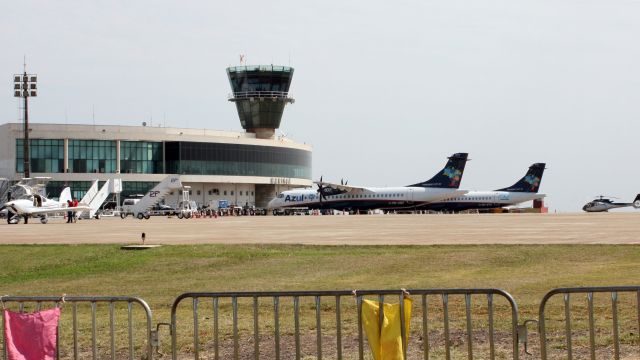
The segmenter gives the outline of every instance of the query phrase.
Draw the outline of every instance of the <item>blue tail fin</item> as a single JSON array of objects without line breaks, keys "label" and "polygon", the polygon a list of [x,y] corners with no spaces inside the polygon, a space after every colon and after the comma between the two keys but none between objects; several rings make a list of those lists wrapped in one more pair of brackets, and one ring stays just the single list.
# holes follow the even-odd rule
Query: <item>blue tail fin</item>
[{"label": "blue tail fin", "polygon": [[430,179],[420,183],[409,185],[411,187],[422,187],[445,188],[459,188],[468,156],[468,153],[456,153],[449,157],[446,166],[440,172]]},{"label": "blue tail fin", "polygon": [[531,165],[525,176],[513,185],[509,187],[496,190],[497,191],[524,192],[537,193],[540,185],[541,181],[545,168],[546,163],[536,163]]}]

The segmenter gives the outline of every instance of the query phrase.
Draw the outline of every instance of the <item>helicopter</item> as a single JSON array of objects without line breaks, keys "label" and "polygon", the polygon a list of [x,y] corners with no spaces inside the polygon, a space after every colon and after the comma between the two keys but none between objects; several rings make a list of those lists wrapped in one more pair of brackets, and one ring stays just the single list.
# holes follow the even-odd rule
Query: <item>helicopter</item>
[{"label": "helicopter", "polygon": [[633,206],[636,210],[640,208],[640,193],[635,198],[633,202],[629,203],[619,202],[613,202],[610,198],[600,195],[595,199],[589,202],[583,206],[582,210],[586,212],[606,212],[611,209]]}]

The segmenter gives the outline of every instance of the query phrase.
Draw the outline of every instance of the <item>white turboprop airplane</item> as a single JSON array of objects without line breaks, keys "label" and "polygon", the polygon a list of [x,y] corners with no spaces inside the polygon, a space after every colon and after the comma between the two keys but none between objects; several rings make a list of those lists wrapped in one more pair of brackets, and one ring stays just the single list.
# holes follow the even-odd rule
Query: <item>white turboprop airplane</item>
[{"label": "white turboprop airplane", "polygon": [[505,207],[519,204],[527,201],[543,199],[546,195],[537,193],[540,185],[545,168],[545,163],[534,163],[529,168],[525,176],[512,186],[492,191],[472,191],[460,196],[455,196],[431,203],[427,204],[420,208],[436,211],[460,211],[474,209],[485,209]]},{"label": "white turboprop airplane", "polygon": [[25,225],[28,221],[29,217],[38,217],[43,224],[48,223],[48,214],[61,213],[72,210],[77,211],[90,210],[90,207],[83,204],[76,207],[70,208],[67,205],[67,200],[71,200],[71,191],[69,187],[63,189],[58,201],[53,200],[37,193],[29,187],[23,186],[26,193],[17,199],[11,200],[3,205],[8,210],[7,221],[10,224],[17,224],[21,216],[25,219]]},{"label": "white turboprop airplane", "polygon": [[409,186],[399,187],[384,187],[380,188],[351,186],[346,184],[335,184],[321,181],[315,182],[319,189],[295,189],[282,192],[269,202],[268,209],[274,209],[274,215],[277,209],[296,208],[350,210],[365,210],[380,209],[384,210],[409,209],[428,203],[462,195],[468,191],[458,189],[464,170],[468,155],[467,153],[456,153],[450,157],[444,169],[429,180]]}]

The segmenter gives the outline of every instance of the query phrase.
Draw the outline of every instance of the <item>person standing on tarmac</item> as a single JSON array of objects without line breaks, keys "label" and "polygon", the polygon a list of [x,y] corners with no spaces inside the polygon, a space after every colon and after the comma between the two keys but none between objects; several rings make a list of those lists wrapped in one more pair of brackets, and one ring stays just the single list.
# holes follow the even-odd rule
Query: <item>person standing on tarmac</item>
[{"label": "person standing on tarmac", "polygon": [[[66,223],[71,223],[73,218],[73,212],[69,210],[67,212],[67,219]],[[67,200],[67,204],[68,208],[69,209],[74,206],[71,200]]]},{"label": "person standing on tarmac", "polygon": [[[74,196],[72,203],[74,208],[78,206],[78,201]],[[75,210],[73,213],[73,221],[74,223],[77,222],[77,213]]]}]

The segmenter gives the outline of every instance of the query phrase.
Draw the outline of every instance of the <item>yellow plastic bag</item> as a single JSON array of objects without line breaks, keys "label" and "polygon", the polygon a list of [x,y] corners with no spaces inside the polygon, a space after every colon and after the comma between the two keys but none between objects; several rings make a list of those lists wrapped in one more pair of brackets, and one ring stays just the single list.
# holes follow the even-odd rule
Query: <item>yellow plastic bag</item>
[{"label": "yellow plastic bag", "polygon": [[[383,304],[384,308],[383,321],[382,326],[380,326],[379,310],[379,302],[364,299],[362,305],[362,320],[369,344],[375,360],[404,360],[401,333],[400,308],[400,304]],[[406,336],[406,340],[409,336],[412,302],[411,298],[404,298],[405,332]],[[408,345],[405,342],[404,346]]]}]

